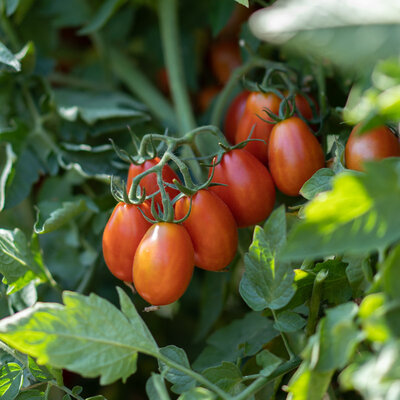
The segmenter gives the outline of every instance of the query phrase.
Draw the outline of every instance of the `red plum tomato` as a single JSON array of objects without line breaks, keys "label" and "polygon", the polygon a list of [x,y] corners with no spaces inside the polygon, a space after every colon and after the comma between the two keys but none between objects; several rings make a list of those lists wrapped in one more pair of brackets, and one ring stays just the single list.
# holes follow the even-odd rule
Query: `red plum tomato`
[{"label": "red plum tomato", "polygon": [[240,93],[234,98],[232,102],[229,106],[226,113],[224,121],[224,132],[227,139],[229,143],[235,143],[236,131],[240,120],[244,113],[245,108],[247,99],[250,93],[249,91],[245,90]]},{"label": "red plum tomato", "polygon": [[156,306],[166,305],[174,302],[180,298],[186,290],[190,282],[194,268],[194,251],[191,239],[185,227],[174,223],[161,222],[155,224],[146,232],[137,249],[133,263],[133,280],[135,288],[141,297],[149,303]]},{"label": "red plum tomato", "polygon": [[223,85],[227,83],[233,70],[241,65],[241,58],[239,45],[237,40],[226,39],[222,39],[215,42],[211,45],[210,52],[210,56],[211,68],[215,76],[219,83]]},{"label": "red plum tomato", "polygon": [[[160,160],[157,156],[153,159],[147,160],[142,164],[138,165],[132,164],[130,165],[128,173],[127,186],[128,193],[131,187],[133,178],[145,171],[158,164]],[[151,173],[145,176],[140,182],[140,186],[145,189],[146,195],[150,195],[158,191],[159,187],[157,183],[157,173]],[[177,175],[169,165],[165,165],[162,171],[162,175],[163,181],[169,183],[173,184],[173,179],[177,179],[179,182],[179,179]],[[172,200],[180,192],[176,190],[167,186],[165,188],[167,193]],[[157,204],[162,204],[161,194],[159,193],[154,197]]]},{"label": "red plum tomato", "polygon": [[[135,253],[138,246],[143,237],[151,225],[143,216],[136,205],[128,204],[120,202],[115,207],[105,227],[102,240],[103,255],[107,266],[112,274],[123,281],[132,282],[132,265]],[[144,203],[140,206],[147,216],[151,216],[149,204]]]},{"label": "red plum tomato", "polygon": [[225,184],[227,186],[213,186],[208,189],[218,195],[227,205],[231,211],[237,223],[238,227],[244,227],[253,225],[266,219],[272,211],[275,203],[275,188],[270,174],[267,168],[255,157],[250,153],[243,149],[234,149],[224,154],[220,163],[215,166],[212,182]]},{"label": "red plum tomato", "polygon": [[240,120],[236,130],[235,143],[239,143],[245,141],[248,137],[254,125],[254,129],[251,138],[254,139],[261,139],[265,142],[257,141],[253,141],[248,143],[245,148],[249,152],[259,159],[262,163],[266,164],[268,160],[268,152],[269,138],[274,125],[270,123],[266,122],[259,118],[260,117],[271,122],[271,118],[263,110],[265,107],[275,114],[278,114],[281,100],[278,96],[273,93],[252,92],[248,97],[242,117]]},{"label": "red plum tomato", "polygon": [[319,169],[324,167],[324,154],[322,148],[317,139],[304,121],[297,117],[291,117],[276,124],[271,133],[268,156],[270,172],[277,188],[283,193],[290,196],[297,196],[304,183]]},{"label": "red plum tomato", "polygon": [[[192,196],[192,202],[190,215],[182,224],[187,230],[192,240],[194,249],[195,265],[205,270],[216,271],[223,269],[231,262],[235,255],[237,248],[238,240],[237,225],[233,216],[227,205],[216,195],[208,190],[202,189]],[[186,216],[190,208],[190,198],[186,196],[177,201],[175,208],[175,215],[178,220]]]},{"label": "red plum tomato", "polygon": [[360,127],[360,123],[353,128],[345,148],[345,160],[347,168],[360,171],[364,171],[363,162],[369,160],[378,160],[389,157],[400,157],[400,145],[399,138],[394,135],[390,129],[385,126],[376,127],[360,135],[356,134]]}]

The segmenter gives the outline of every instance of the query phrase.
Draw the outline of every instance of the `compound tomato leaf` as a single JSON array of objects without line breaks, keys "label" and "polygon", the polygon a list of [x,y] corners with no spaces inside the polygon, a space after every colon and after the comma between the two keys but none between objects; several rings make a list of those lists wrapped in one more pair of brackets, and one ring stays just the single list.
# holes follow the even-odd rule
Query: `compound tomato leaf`
[{"label": "compound tomato leaf", "polygon": [[16,400],[45,400],[45,393],[38,390],[25,390],[27,391],[20,392],[16,398]]},{"label": "compound tomato leaf", "polygon": [[272,252],[276,255],[282,249],[286,242],[287,230],[287,224],[286,217],[285,208],[282,204],[278,209],[274,210],[265,223],[263,228],[266,236],[268,239],[269,246]]},{"label": "compound tomato leaf", "polygon": [[151,377],[150,377],[146,383],[146,392],[149,397],[149,400],[170,400],[167,389],[166,388],[164,380],[162,376],[158,374],[152,373]]},{"label": "compound tomato leaf", "polygon": [[288,400],[321,400],[326,392],[330,383],[334,371],[320,372],[310,369],[309,364],[305,361],[300,366],[291,379],[288,386],[289,393]]},{"label": "compound tomato leaf", "polygon": [[178,400],[214,400],[216,399],[216,395],[211,392],[207,389],[200,387],[196,387],[198,388],[191,389],[190,391],[186,392],[179,397]]},{"label": "compound tomato leaf", "polygon": [[[157,355],[157,350],[152,342],[138,330],[133,329],[132,324],[115,306],[94,294],[87,296],[65,291],[63,295],[64,305],[53,303],[37,303],[34,307],[30,308],[4,319],[0,322],[0,339],[11,346],[24,353],[36,358],[38,365],[44,364],[58,368],[64,368],[78,373],[86,377],[95,377],[100,376],[100,384],[105,385],[120,379],[125,380],[136,371],[137,352],[141,352],[151,355]],[[111,325],[114,329],[107,329]]]},{"label": "compound tomato leaf", "polygon": [[17,229],[13,231],[2,229],[0,229],[0,272],[3,276],[3,282],[8,285],[7,294],[11,294],[21,289],[33,281],[46,281],[47,279],[44,272],[35,260],[30,249],[26,238],[23,232]]},{"label": "compound tomato leaf", "polygon": [[286,310],[277,314],[275,323],[274,324],[274,328],[282,332],[295,332],[301,329],[305,326],[306,322],[298,313],[291,311]]},{"label": "compound tomato leaf", "polygon": [[245,263],[246,269],[240,284],[239,290],[242,297],[251,309],[259,311],[269,308],[275,310],[284,307],[291,299],[295,293],[294,278],[294,272],[290,265],[281,262],[277,262],[265,231],[257,225],[254,232],[253,241],[248,252],[245,256]]},{"label": "compound tomato leaf", "polygon": [[235,395],[240,393],[246,386],[242,383],[242,374],[239,368],[235,364],[228,362],[222,362],[222,364],[218,366],[209,368],[203,371],[202,373],[208,380],[216,385],[231,395]]},{"label": "compound tomato leaf", "polygon": [[282,362],[282,359],[278,357],[272,353],[267,350],[264,350],[257,354],[256,359],[257,364],[263,368],[258,372],[262,375],[266,377],[270,375]]},{"label": "compound tomato leaf", "polygon": [[335,175],[335,173],[332,169],[326,168],[322,168],[315,172],[314,174],[310,179],[306,181],[300,190],[301,195],[308,200],[310,200],[316,196],[319,193],[330,190],[332,187],[332,179]]},{"label": "compound tomato leaf", "polygon": [[[164,374],[165,378],[174,385],[170,388],[174,393],[181,394],[195,387],[197,382],[191,377],[176,369],[168,367],[165,363],[159,360],[159,368],[160,372]],[[173,361],[189,369],[190,369],[190,365],[186,354],[184,350],[175,346],[171,345],[160,349],[161,354],[167,357]]]},{"label": "compound tomato leaf", "polygon": [[2,366],[0,370],[0,398],[3,400],[14,400],[17,396],[19,392],[22,385],[23,379],[23,371],[20,365],[16,363],[9,363]]}]

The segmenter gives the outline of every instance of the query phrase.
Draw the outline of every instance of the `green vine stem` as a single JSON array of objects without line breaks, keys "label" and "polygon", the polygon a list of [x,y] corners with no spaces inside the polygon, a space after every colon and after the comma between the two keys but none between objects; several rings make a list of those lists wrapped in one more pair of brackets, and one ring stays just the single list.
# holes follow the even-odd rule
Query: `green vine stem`
[{"label": "green vine stem", "polygon": [[314,281],[312,293],[309,306],[309,316],[307,324],[305,331],[307,337],[311,336],[315,331],[318,320],[320,306],[322,294],[323,284],[325,280],[328,275],[328,271],[324,270],[318,271],[318,273]]},{"label": "green vine stem", "polygon": [[[290,359],[294,359],[296,356],[292,349],[284,332],[280,331],[280,334],[285,347]],[[275,311],[271,309],[272,314],[275,322],[277,322],[277,317]]]},{"label": "green vine stem", "polygon": [[185,84],[183,63],[179,45],[178,18],[178,4],[177,0],[158,0],[158,11],[162,43],[165,62],[167,69],[172,98],[174,103],[179,127],[180,135],[183,136],[185,132],[192,130],[196,127],[196,123],[191,106],[190,98]]},{"label": "green vine stem", "polygon": [[122,82],[127,86],[129,90],[143,102],[148,108],[151,113],[164,124],[173,130],[176,130],[178,126],[173,109],[170,104],[158,90],[154,86],[144,74],[135,66],[133,61],[132,61],[120,51],[115,49],[109,49],[110,52],[111,68],[113,72],[118,78]]}]

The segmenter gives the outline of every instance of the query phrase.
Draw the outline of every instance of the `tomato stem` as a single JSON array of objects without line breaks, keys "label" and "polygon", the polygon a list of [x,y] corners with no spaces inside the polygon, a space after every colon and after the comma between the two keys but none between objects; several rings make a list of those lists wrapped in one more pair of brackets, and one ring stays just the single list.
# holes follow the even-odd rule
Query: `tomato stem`
[{"label": "tomato stem", "polygon": [[[292,349],[284,332],[280,331],[280,335],[281,337],[287,352],[291,360],[292,359],[296,357],[296,356]],[[271,310],[272,314],[275,321],[276,323],[277,321],[277,317],[275,312],[272,308]]]}]

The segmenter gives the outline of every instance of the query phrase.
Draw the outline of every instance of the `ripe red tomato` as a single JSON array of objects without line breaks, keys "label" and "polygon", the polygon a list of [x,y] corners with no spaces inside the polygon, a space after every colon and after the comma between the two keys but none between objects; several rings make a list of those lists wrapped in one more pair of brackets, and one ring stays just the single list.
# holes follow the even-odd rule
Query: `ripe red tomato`
[{"label": "ripe red tomato", "polygon": [[276,185],[280,191],[290,196],[297,196],[304,183],[319,169],[324,167],[324,156],[323,151],[318,141],[304,121],[297,117],[291,117],[276,124],[271,133],[268,158],[270,171]]},{"label": "ripe red tomato", "polygon": [[270,134],[274,125],[263,121],[259,116],[266,120],[271,120],[262,108],[266,108],[278,115],[281,99],[273,93],[252,92],[248,97],[243,115],[238,125],[235,138],[235,143],[239,143],[247,139],[254,124],[255,126],[251,139],[263,139],[265,142],[258,141],[250,142],[246,145],[245,149],[259,159],[263,163],[267,163],[268,159],[268,146]]},{"label": "ripe red tomato", "polygon": [[[134,177],[156,165],[160,160],[157,156],[153,159],[147,160],[142,164],[138,165],[131,164],[129,168],[128,174],[127,185],[127,191],[129,192]],[[157,182],[157,177],[156,173],[152,173],[145,176],[140,182],[140,186],[145,189],[147,195],[152,194],[159,190]],[[179,181],[177,174],[167,165],[165,165],[162,172],[162,176],[164,181],[165,182],[173,184],[173,179],[177,179]],[[166,186],[165,188],[167,193],[171,200],[180,192],[172,188]],[[156,203],[161,204],[162,202],[161,195],[159,192],[155,197]]]},{"label": "ripe red tomato", "polygon": [[244,149],[235,149],[224,154],[220,163],[215,167],[212,182],[225,184],[228,186],[213,186],[208,189],[217,194],[227,205],[231,211],[239,227],[244,227],[253,225],[266,219],[273,209],[275,201],[275,188],[269,172],[265,166],[255,157]]},{"label": "ripe red tomato", "polygon": [[225,116],[224,125],[224,132],[227,139],[229,143],[235,143],[236,131],[240,120],[243,115],[245,108],[247,99],[250,93],[249,91],[245,90],[237,95],[229,106]]},{"label": "ripe red tomato", "polygon": [[189,235],[186,229],[181,225],[163,222],[154,224],[147,232],[138,246],[133,263],[133,281],[136,289],[140,296],[152,305],[164,305],[169,304],[177,300],[183,295],[189,284],[193,273],[194,265],[194,249]]},{"label": "ripe red tomato", "polygon": [[398,138],[394,135],[390,129],[385,126],[377,127],[366,132],[361,135],[356,135],[361,124],[357,124],[353,129],[345,147],[345,159],[347,168],[362,171],[364,170],[363,166],[363,162],[367,160],[379,160],[388,157],[396,157],[400,156],[400,143]]},{"label": "ripe red tomato", "polygon": [[215,86],[208,86],[203,89],[198,93],[197,98],[197,102],[198,108],[200,112],[205,112],[210,106],[215,97],[220,93],[222,87],[218,86],[214,85]]},{"label": "ripe red tomato", "polygon": [[[102,240],[103,253],[106,264],[113,275],[122,280],[128,282],[132,282],[132,265],[136,249],[145,234],[151,225],[142,215],[137,206],[120,202],[116,206],[105,227]],[[150,206],[146,202],[139,206],[144,211],[146,215],[150,216]]]},{"label": "ripe red tomato", "polygon": [[235,40],[224,39],[215,42],[211,45],[210,52],[210,57],[211,67],[214,75],[221,84],[225,85],[229,79],[232,71],[241,65],[241,60],[240,49],[237,41]]},{"label": "ripe red tomato", "polygon": [[[236,253],[238,241],[237,225],[233,216],[227,205],[215,194],[207,190],[199,190],[192,198],[192,205],[190,215],[182,224],[187,230],[192,240],[194,251],[194,261],[196,266],[206,270],[217,271],[226,267],[232,260]],[[175,210],[176,219],[180,219],[187,215],[190,205],[190,197],[183,197],[176,203]]]}]

